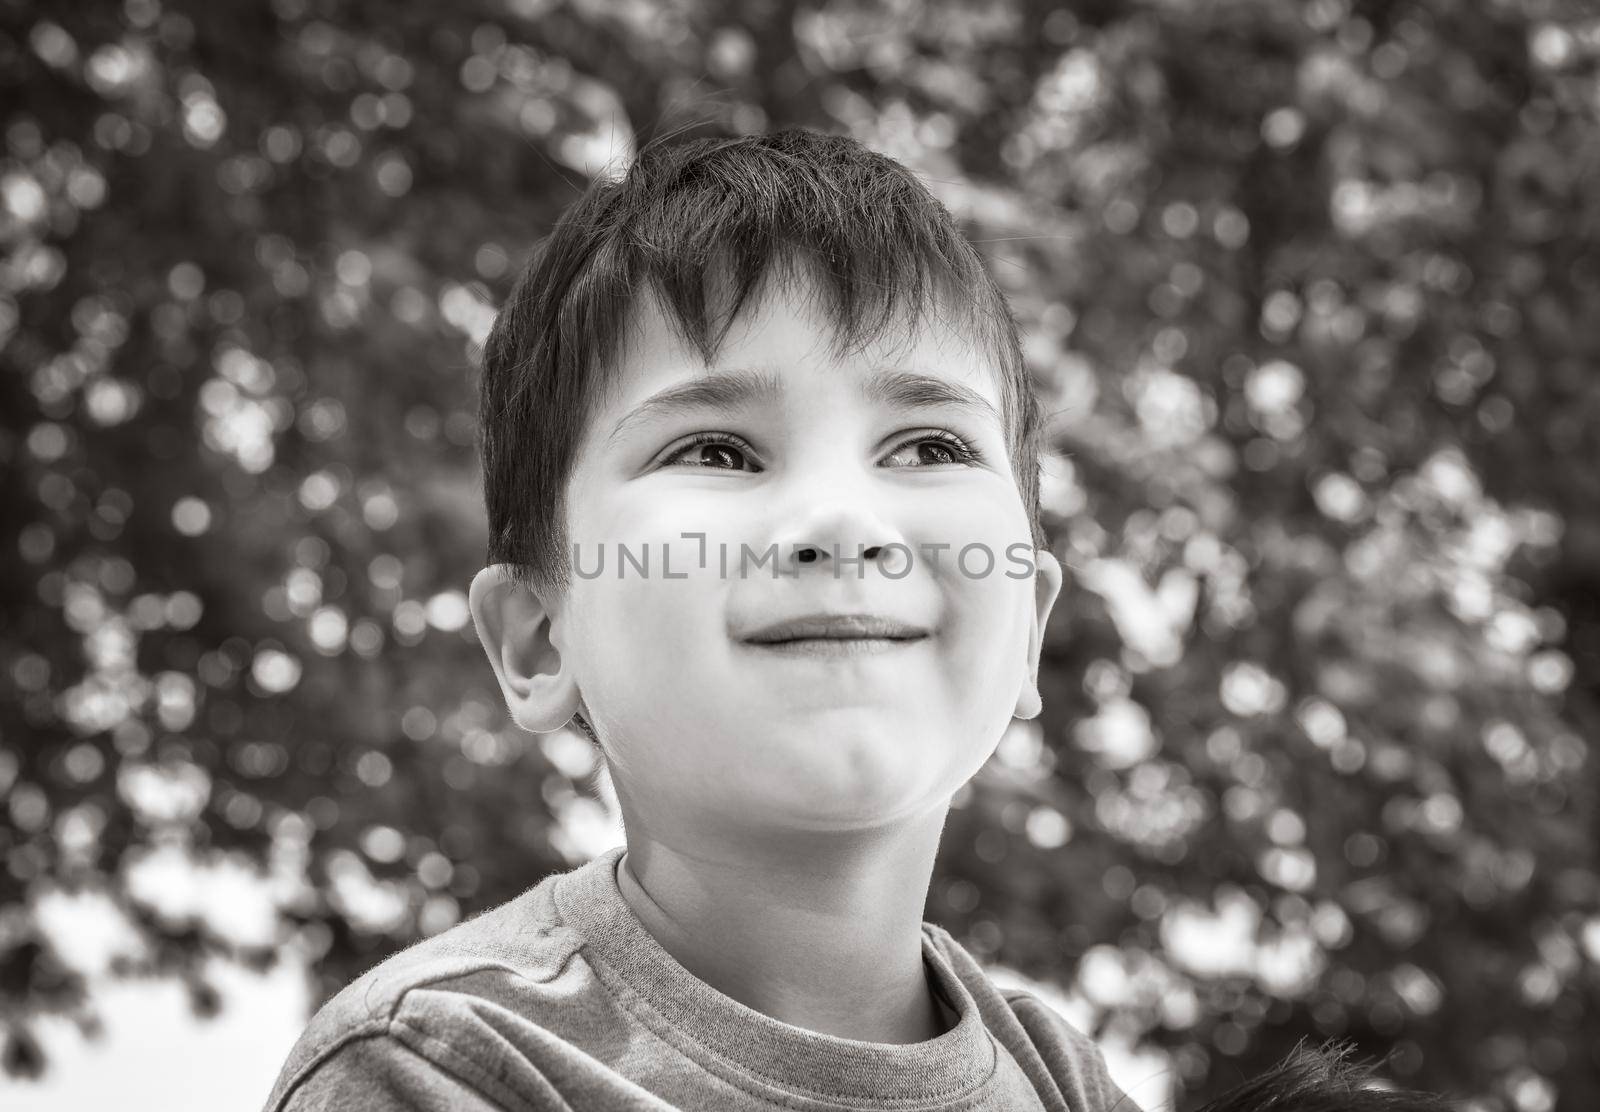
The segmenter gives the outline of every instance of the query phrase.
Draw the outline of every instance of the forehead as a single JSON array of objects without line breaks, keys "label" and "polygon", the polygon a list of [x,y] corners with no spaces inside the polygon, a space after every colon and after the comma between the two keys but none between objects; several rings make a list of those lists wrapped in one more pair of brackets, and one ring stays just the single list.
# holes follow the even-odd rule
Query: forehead
[{"label": "forehead", "polygon": [[853,378],[863,392],[883,400],[884,391],[870,389],[888,371],[940,379],[986,400],[998,414],[1004,412],[1005,385],[996,352],[961,319],[935,303],[916,315],[901,306],[883,322],[869,322],[852,344],[824,300],[826,293],[811,281],[771,282],[742,306],[713,351],[698,347],[652,289],[635,298],[618,346],[601,409],[629,406],[662,387],[689,379],[714,377],[735,370],[759,369],[783,391],[785,382],[809,375]]}]

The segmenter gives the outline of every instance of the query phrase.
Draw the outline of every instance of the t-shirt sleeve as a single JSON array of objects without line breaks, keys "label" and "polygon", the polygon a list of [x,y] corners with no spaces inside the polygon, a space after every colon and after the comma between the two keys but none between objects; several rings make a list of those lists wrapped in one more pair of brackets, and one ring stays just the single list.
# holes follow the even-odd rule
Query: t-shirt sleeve
[{"label": "t-shirt sleeve", "polygon": [[[380,1034],[351,1039],[316,1064],[292,1087],[281,1103],[269,1105],[267,1112],[501,1112],[529,1107],[524,1100],[514,1104],[502,1103],[488,1094],[498,1086],[469,1060],[458,1060],[449,1066],[424,1055],[390,1035]],[[566,1112],[570,1106],[551,1091],[549,1100],[530,1107],[532,1112]]]},{"label": "t-shirt sleeve", "polygon": [[1006,999],[1075,1112],[1142,1112],[1141,1107],[1112,1080],[1102,1051],[1090,1037],[1071,1024],[1052,1007],[1029,992],[1012,991],[1005,994]]}]

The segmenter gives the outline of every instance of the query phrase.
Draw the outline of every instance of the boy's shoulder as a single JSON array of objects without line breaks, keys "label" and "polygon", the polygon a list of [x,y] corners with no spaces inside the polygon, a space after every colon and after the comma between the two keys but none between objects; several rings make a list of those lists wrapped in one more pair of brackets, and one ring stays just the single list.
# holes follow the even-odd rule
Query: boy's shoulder
[{"label": "boy's shoulder", "polygon": [[552,902],[552,875],[518,896],[406,948],[368,969],[321,1005],[302,1032],[281,1069],[267,1106],[276,1109],[292,1088],[330,1058],[356,1042],[393,1036],[405,1039],[439,1033],[426,1029],[478,1021],[498,1009],[527,1008],[528,997],[555,982],[583,941],[561,923]]},{"label": "boy's shoulder", "polygon": [[1037,1085],[1053,1084],[1072,1108],[1137,1112],[1139,1106],[1112,1080],[1103,1052],[1095,1040],[1045,999],[1023,987],[995,980],[960,942],[941,926],[925,921],[924,928],[962,982],[969,988],[987,1027]]},{"label": "boy's shoulder", "polygon": [[[362,1096],[380,1089],[431,1094],[439,1108],[466,1109],[541,1106],[550,1093],[543,1065],[565,1069],[566,1044],[614,1043],[618,1026],[627,1026],[630,997],[581,953],[590,942],[562,912],[572,907],[558,898],[555,873],[517,897],[402,951],[363,973],[320,1007],[288,1055],[266,1104],[266,1110],[389,1107]],[[1004,1046],[1037,1092],[1057,1091],[1070,1107],[1105,1112],[1135,1108],[1110,1079],[1096,1043],[1051,1006],[1023,988],[997,984],[959,941],[935,923],[922,923],[942,966],[966,988],[984,1026]],[[609,863],[607,854],[586,876]]]}]

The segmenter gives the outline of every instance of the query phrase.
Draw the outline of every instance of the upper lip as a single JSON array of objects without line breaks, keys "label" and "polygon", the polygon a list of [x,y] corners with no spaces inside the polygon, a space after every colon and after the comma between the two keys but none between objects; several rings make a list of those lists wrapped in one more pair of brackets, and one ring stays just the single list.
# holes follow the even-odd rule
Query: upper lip
[{"label": "upper lip", "polygon": [[805,639],[866,639],[870,638],[911,639],[926,636],[928,632],[925,628],[895,619],[871,614],[815,614],[785,620],[763,627],[745,635],[742,639],[749,642],[766,643]]}]

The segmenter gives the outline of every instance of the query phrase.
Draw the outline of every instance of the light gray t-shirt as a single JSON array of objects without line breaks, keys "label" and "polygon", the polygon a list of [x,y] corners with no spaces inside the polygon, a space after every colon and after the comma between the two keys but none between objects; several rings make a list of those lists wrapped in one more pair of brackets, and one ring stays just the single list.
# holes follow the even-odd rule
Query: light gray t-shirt
[{"label": "light gray t-shirt", "polygon": [[1095,1043],[1027,991],[998,989],[952,935],[924,921],[921,942],[931,981],[959,1021],[942,1036],[914,1044],[880,1044],[834,1037],[777,1021],[719,992],[687,971],[646,931],[620,893],[616,872],[625,847],[617,846],[576,869],[550,875],[520,896],[392,956],[357,979],[321,1007],[293,1048],[266,1103],[266,1112],[390,1112],[401,1109],[461,1112],[572,1110],[576,1112],[737,1112],[867,1110],[977,1112],[1138,1112],[1113,1082]]}]

